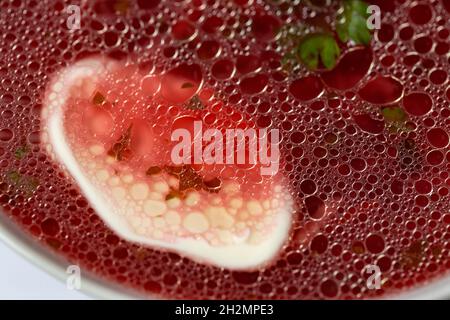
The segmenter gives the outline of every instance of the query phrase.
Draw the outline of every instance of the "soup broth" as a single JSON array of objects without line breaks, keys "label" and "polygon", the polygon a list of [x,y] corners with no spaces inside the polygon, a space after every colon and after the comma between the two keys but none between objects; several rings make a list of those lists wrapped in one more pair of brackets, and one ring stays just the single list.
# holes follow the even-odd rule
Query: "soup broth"
[{"label": "soup broth", "polygon": [[[450,1],[367,1],[381,9],[381,23],[367,46],[338,41],[340,55],[334,67],[309,68],[297,61],[285,64],[290,43],[300,34],[325,30],[338,19],[340,1],[191,0],[142,0],[66,1],[4,0],[0,4],[0,202],[7,215],[44,246],[96,276],[147,296],[187,299],[357,299],[399,294],[446,275],[450,267],[450,150],[450,90],[448,86]],[[233,164],[174,167],[169,158],[171,128],[190,128],[195,120],[222,133],[231,128],[279,129],[279,171],[271,177],[260,175],[260,161],[250,166]],[[165,208],[161,214],[136,220],[134,214],[145,207],[130,210],[128,223],[147,241],[131,236],[112,223],[95,200],[99,192],[112,193],[116,185],[128,179],[131,191],[137,179],[166,190],[160,196]],[[255,259],[238,265],[252,251],[239,251],[240,256],[224,257],[224,246],[239,245],[248,221],[255,236],[253,246],[272,238],[270,247],[263,247]],[[85,181],[98,184],[94,193],[87,192],[51,140],[66,137],[78,163],[84,163]],[[55,87],[62,74],[89,60],[95,67],[85,93],[67,80]],[[62,131],[50,131],[51,101],[63,101],[53,107],[65,111]],[[190,238],[201,242],[212,254],[196,250],[167,244]],[[208,218],[206,228],[199,220],[212,204],[214,217],[223,205],[233,217]],[[195,218],[186,208],[193,190],[200,195]],[[103,200],[119,211],[134,207],[128,202]],[[374,269],[380,271],[379,286],[369,285]],[[79,9],[79,28],[68,22],[76,13],[71,5]],[[234,197],[223,193],[227,184],[238,188]],[[186,222],[185,229],[171,228],[172,221]],[[191,193],[184,192],[180,183],[192,183],[193,179],[200,183],[186,187]],[[101,71],[105,64],[113,65],[112,71]],[[136,202],[144,191],[137,186]],[[109,156],[117,165],[103,163]],[[228,225],[236,229],[222,231]],[[64,101],[66,91],[73,91]]]}]

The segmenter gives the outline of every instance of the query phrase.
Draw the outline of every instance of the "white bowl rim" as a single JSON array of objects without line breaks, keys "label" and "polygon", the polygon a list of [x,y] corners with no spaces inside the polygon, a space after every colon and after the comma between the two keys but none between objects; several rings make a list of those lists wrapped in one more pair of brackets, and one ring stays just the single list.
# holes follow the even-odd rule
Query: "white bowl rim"
[{"label": "white bowl rim", "polygon": [[[64,283],[68,277],[67,268],[71,264],[65,260],[63,256],[53,253],[50,249],[46,249],[44,245],[24,232],[8,217],[0,210],[0,241],[4,242],[9,247],[34,265]],[[84,293],[93,298],[100,299],[126,300],[131,299],[136,299],[143,298],[132,292],[123,292],[125,289],[114,284],[104,281],[97,277],[81,269],[81,285],[80,292]]]},{"label": "white bowl rim", "polygon": [[[61,281],[65,282],[68,276],[66,270],[69,265],[60,255],[51,252],[40,243],[24,232],[0,210],[0,239],[7,245],[26,259],[44,271]],[[94,275],[82,273],[82,283],[80,291],[91,297],[98,299],[129,300],[127,299],[142,299],[144,297],[131,290],[127,292],[127,289],[100,279]],[[407,292],[396,295],[387,295],[382,298],[386,299],[426,300],[443,299],[450,299],[450,276],[448,275]],[[151,299],[151,296],[145,296],[146,299]]]}]

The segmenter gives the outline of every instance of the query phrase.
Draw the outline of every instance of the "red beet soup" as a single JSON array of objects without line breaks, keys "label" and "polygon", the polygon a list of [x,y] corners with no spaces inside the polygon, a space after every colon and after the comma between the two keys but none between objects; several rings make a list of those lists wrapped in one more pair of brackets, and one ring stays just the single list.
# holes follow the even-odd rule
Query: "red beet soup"
[{"label": "red beet soup", "polygon": [[[450,267],[450,89],[448,85],[450,1],[374,0],[309,1],[263,0],[116,0],[70,1],[5,0],[0,3],[0,211],[45,248],[94,276],[144,296],[181,299],[361,299],[400,294],[449,274]],[[260,152],[252,161],[252,139],[244,140],[243,163],[211,163],[203,158],[191,165],[174,163],[172,150],[176,147],[171,136],[177,128],[194,136],[211,132],[223,138],[230,129],[255,134],[258,147],[277,157],[275,174],[263,175],[269,164]],[[189,144],[187,151],[206,153],[207,143]],[[370,285],[372,270],[380,271],[378,286]],[[380,23],[369,28],[370,11]],[[222,154],[238,160],[238,150]]]}]

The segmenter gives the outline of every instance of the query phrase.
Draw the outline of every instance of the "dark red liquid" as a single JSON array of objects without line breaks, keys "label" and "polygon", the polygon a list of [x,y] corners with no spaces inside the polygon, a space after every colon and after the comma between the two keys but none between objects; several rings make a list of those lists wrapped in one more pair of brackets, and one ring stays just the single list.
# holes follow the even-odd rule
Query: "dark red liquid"
[{"label": "dark red liquid", "polygon": [[[276,39],[276,30],[288,23],[300,24],[311,16],[311,10],[303,7],[290,8],[289,3],[257,0],[87,1],[81,4],[81,29],[71,32],[66,28],[66,6],[80,2],[5,0],[0,3],[0,173],[0,201],[6,214],[40,242],[96,275],[145,294],[174,298],[268,298],[291,299],[326,298],[365,298],[402,292],[447,274],[450,269],[450,155],[449,148],[450,122],[448,74],[449,1],[439,1],[371,1],[382,8],[382,26],[374,34],[370,48],[343,48],[345,55],[333,71],[311,72],[302,67],[290,72],[283,70],[280,60],[284,49]],[[115,59],[137,63],[142,69],[161,74],[186,61],[201,69],[205,88],[211,88],[224,101],[263,127],[281,129],[284,174],[289,179],[292,193],[298,206],[290,236],[279,257],[268,266],[249,272],[237,272],[197,263],[176,254],[139,246],[119,239],[99,218],[78,190],[39,145],[40,116],[45,90],[52,75],[61,68],[91,54],[103,54]],[[382,287],[375,290],[366,288],[366,265],[377,265],[382,273]],[[404,109],[403,120],[390,121],[383,115],[387,107]],[[325,15],[335,16],[334,6],[323,10]],[[303,243],[312,232],[311,241]]]}]

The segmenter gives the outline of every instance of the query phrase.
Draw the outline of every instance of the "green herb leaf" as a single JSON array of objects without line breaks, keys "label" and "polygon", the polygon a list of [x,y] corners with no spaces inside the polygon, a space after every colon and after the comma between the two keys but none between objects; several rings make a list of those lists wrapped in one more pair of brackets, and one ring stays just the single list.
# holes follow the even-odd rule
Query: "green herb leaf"
[{"label": "green herb leaf", "polygon": [[9,183],[16,187],[20,185],[20,183],[22,176],[21,174],[14,170],[7,172],[6,176],[8,180]]},{"label": "green herb leaf", "polygon": [[342,13],[338,17],[338,21],[336,26],[336,30],[340,40],[344,42],[351,40],[358,44],[369,45],[372,36],[369,29],[367,25],[367,19],[369,18],[369,14],[367,11],[368,5],[365,1],[359,0],[345,0],[343,5],[343,9]]},{"label": "green herb leaf", "polygon": [[398,107],[386,107],[382,109],[382,114],[386,121],[391,122],[404,122],[408,120],[407,114],[406,114],[402,108]]},{"label": "green herb leaf", "polygon": [[36,178],[27,176],[25,176],[23,180],[23,184],[24,190],[27,196],[31,196],[37,188],[39,186],[39,182]]},{"label": "green herb leaf", "polygon": [[328,69],[332,69],[335,65],[337,60],[340,55],[340,50],[338,45],[336,41],[333,36],[329,34],[319,33],[315,33],[306,36],[300,43],[297,48],[297,53],[300,59],[308,68],[313,70],[319,67],[320,60],[324,66]]},{"label": "green herb leaf", "polygon": [[39,185],[39,181],[35,178],[34,177],[20,174],[17,170],[12,170],[6,173],[7,182],[12,186],[20,190],[25,193],[26,196],[31,196],[36,189]]},{"label": "green herb leaf", "polygon": [[391,106],[389,107],[385,107],[381,109],[381,113],[387,123],[391,125],[390,130],[395,133],[395,132],[402,131],[406,132],[411,130],[411,129],[407,123],[409,119],[407,114],[406,113],[402,108],[395,106]]},{"label": "green herb leaf", "polygon": [[14,154],[16,159],[21,160],[19,159],[23,159],[28,152],[29,151],[27,146],[25,144],[24,146],[20,146],[20,147],[16,149]]}]

